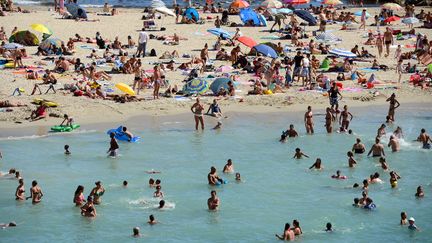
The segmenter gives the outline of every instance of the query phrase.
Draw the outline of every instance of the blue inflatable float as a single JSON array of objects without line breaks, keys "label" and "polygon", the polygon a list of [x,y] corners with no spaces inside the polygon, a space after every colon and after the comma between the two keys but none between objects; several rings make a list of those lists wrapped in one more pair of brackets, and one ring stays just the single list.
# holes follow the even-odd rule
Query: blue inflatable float
[{"label": "blue inflatable float", "polygon": [[139,138],[141,137],[134,136],[131,140],[123,131],[123,126],[120,126],[116,129],[111,129],[107,131],[107,134],[110,135],[112,133],[114,133],[117,140],[131,142],[136,142],[141,139]]}]

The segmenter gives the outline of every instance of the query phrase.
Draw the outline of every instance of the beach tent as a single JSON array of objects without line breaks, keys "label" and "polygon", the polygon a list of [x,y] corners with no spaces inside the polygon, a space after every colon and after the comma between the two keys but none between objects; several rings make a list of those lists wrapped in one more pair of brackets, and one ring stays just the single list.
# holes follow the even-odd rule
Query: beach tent
[{"label": "beach tent", "polygon": [[264,44],[260,44],[252,48],[254,49],[258,52],[264,55],[265,56],[273,58],[277,58],[278,56],[275,50],[269,46]]},{"label": "beach tent", "polygon": [[203,94],[208,91],[209,87],[209,85],[207,81],[203,79],[192,79],[192,80],[187,82],[183,87],[183,92],[188,95],[195,94]]},{"label": "beach tent", "polygon": [[199,15],[198,11],[194,8],[187,8],[184,13],[183,15],[187,18],[190,19],[192,19],[193,16],[195,19],[195,20],[199,20]]},{"label": "beach tent", "polygon": [[310,26],[311,25],[316,25],[317,23],[317,21],[315,17],[309,12],[305,10],[294,10],[294,14],[295,14],[302,19],[308,22]]},{"label": "beach tent", "polygon": [[329,53],[340,57],[352,58],[356,58],[357,56],[357,55],[349,51],[342,49],[335,48],[335,49],[330,50]]},{"label": "beach tent", "polygon": [[40,45],[38,46],[45,50],[46,50],[47,48],[48,50],[51,45],[55,45],[57,47],[61,47],[61,46],[63,42],[63,41],[57,38],[49,38],[49,39],[42,41]]},{"label": "beach tent", "polygon": [[25,31],[19,31],[10,36],[9,41],[11,43],[18,43],[27,46],[35,46],[39,45],[40,42],[36,35],[27,30]]},{"label": "beach tent", "polygon": [[228,39],[232,38],[232,35],[227,31],[223,29],[219,28],[211,28],[206,31],[208,32],[219,37],[220,36],[222,35],[222,37]]},{"label": "beach tent", "polygon": [[74,18],[88,19],[87,18],[87,14],[85,10],[77,4],[75,3],[70,3],[65,5],[67,10],[72,16]]},{"label": "beach tent", "polygon": [[210,88],[210,90],[215,94],[217,94],[219,90],[223,87],[224,89],[228,90],[229,86],[228,87],[228,82],[231,80],[228,78],[217,78],[211,83]]},{"label": "beach tent", "polygon": [[242,22],[246,24],[247,23],[251,20],[253,21],[254,25],[259,26],[261,22],[257,13],[252,10],[253,9],[247,8],[243,8],[245,9],[241,9],[239,15]]},{"label": "beach tent", "polygon": [[239,9],[243,8],[247,8],[251,5],[249,3],[243,0],[237,0],[233,1],[230,5],[230,8]]}]

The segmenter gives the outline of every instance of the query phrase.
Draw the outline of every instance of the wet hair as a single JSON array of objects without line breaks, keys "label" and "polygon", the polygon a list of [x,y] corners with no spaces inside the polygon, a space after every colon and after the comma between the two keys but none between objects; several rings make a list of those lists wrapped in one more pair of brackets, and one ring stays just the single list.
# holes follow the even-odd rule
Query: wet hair
[{"label": "wet hair", "polygon": [[421,130],[421,133],[425,133],[426,131],[423,127]]},{"label": "wet hair", "polygon": [[407,217],[407,216],[406,212],[401,212],[401,219],[403,217]]},{"label": "wet hair", "polygon": [[154,179],[152,178],[149,179],[149,184],[153,185],[154,183]]},{"label": "wet hair", "polygon": [[158,178],[155,182],[156,184],[160,184],[161,182],[160,178],[159,180]]},{"label": "wet hair", "polygon": [[352,151],[348,151],[347,154],[347,156],[353,156],[353,155]]},{"label": "wet hair", "polygon": [[296,148],[295,151],[297,152],[301,151],[300,148]]},{"label": "wet hair", "polygon": [[81,185],[79,185],[76,190],[74,194],[76,196],[81,192],[85,191],[84,190],[84,187]]},{"label": "wet hair", "polygon": [[14,222],[11,222],[7,225],[10,227],[14,227],[18,225]]},{"label": "wet hair", "polygon": [[33,179],[32,184],[33,187],[37,185],[38,184],[36,180],[34,180]]},{"label": "wet hair", "polygon": [[293,226],[296,227],[300,227],[300,225],[299,221],[295,219],[294,221],[293,219]]},{"label": "wet hair", "polygon": [[359,184],[358,183],[354,183],[353,186],[353,188],[355,188],[359,187]]},{"label": "wet hair", "polygon": [[88,202],[92,202],[93,201],[93,197],[92,196],[88,196],[87,199]]},{"label": "wet hair", "polygon": [[375,172],[374,175],[374,179],[377,178],[381,177],[379,176],[381,175],[377,172]]},{"label": "wet hair", "polygon": [[150,215],[149,218],[150,221],[154,221],[155,220],[154,215]]},{"label": "wet hair", "polygon": [[110,138],[114,138],[115,137],[115,133],[113,132],[111,133],[110,134]]},{"label": "wet hair", "polygon": [[354,198],[354,203],[357,204],[359,203],[359,198]]},{"label": "wet hair", "polygon": [[326,229],[328,230],[332,230],[332,225],[329,221],[326,225]]},{"label": "wet hair", "polygon": [[122,128],[123,132],[127,131],[127,127],[124,127]]},{"label": "wet hair", "polygon": [[21,184],[24,183],[24,179],[20,178],[22,179],[19,179],[19,183]]},{"label": "wet hair", "polygon": [[129,183],[125,180],[124,182],[123,180],[123,186],[127,186],[128,184]]},{"label": "wet hair", "polygon": [[159,208],[163,208],[165,204],[165,201],[163,200],[162,199],[159,203]]},{"label": "wet hair", "polygon": [[64,145],[64,149],[67,150],[69,149],[69,145]]},{"label": "wet hair", "polygon": [[290,225],[291,224],[287,223],[285,225],[285,230],[286,230],[290,229]]}]

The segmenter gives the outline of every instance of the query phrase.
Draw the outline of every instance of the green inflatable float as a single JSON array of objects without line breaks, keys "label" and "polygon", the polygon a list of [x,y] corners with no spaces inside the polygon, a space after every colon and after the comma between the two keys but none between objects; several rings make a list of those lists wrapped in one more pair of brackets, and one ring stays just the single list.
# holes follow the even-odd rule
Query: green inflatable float
[{"label": "green inflatable float", "polygon": [[80,127],[80,125],[78,124],[74,124],[71,126],[67,126],[63,125],[59,126],[55,126],[51,127],[51,131],[56,132],[70,132]]}]

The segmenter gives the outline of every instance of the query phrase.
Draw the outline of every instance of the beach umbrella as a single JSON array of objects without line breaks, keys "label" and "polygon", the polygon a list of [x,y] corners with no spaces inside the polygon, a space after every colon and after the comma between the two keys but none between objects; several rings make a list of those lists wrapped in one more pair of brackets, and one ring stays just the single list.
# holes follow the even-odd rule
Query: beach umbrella
[{"label": "beach umbrella", "polygon": [[223,87],[224,89],[228,90],[229,86],[228,87],[228,82],[232,81],[228,78],[217,78],[211,83],[210,88],[210,90],[215,94],[217,94],[219,90]]},{"label": "beach umbrella", "polygon": [[114,86],[117,88],[121,91],[129,95],[135,95],[135,91],[128,85],[123,83],[118,83]]},{"label": "beach umbrella", "polygon": [[257,42],[251,38],[246,36],[241,36],[236,40],[238,41],[246,46],[247,46],[251,48],[254,48],[252,47],[257,46]]},{"label": "beach umbrella", "polygon": [[49,28],[42,24],[33,24],[32,23],[31,28],[34,30],[44,34],[51,35],[53,34],[51,30]]},{"label": "beach umbrella", "polygon": [[209,87],[209,85],[207,81],[203,79],[194,79],[192,80],[187,82],[183,87],[183,92],[186,94],[202,94],[208,91]]},{"label": "beach umbrella", "polygon": [[243,0],[236,0],[232,2],[230,6],[232,8],[246,8],[250,6],[251,5],[247,2]]},{"label": "beach umbrella", "polygon": [[43,49],[48,49],[51,45],[55,45],[57,47],[61,47],[61,46],[63,42],[63,41],[57,38],[51,38],[47,39],[41,42],[42,43],[38,46],[41,47]]},{"label": "beach umbrella", "polygon": [[323,0],[323,4],[330,5],[337,5],[344,4],[339,0],[325,0],[324,2]]},{"label": "beach umbrella", "polygon": [[198,11],[194,8],[192,8],[190,7],[185,10],[183,14],[186,18],[191,19],[192,19],[193,16],[196,19],[194,20],[199,20],[199,15]]},{"label": "beach umbrella", "polygon": [[162,7],[166,7],[165,3],[161,0],[152,0],[151,4],[151,8],[155,8],[154,9]]},{"label": "beach umbrella", "polygon": [[264,55],[265,56],[273,58],[277,58],[278,56],[275,50],[269,46],[264,44],[260,44],[252,48],[254,49],[258,52]]},{"label": "beach umbrella", "polygon": [[285,15],[289,15],[293,13],[293,10],[286,8],[269,8],[268,10],[272,15],[281,14]]},{"label": "beach umbrella", "polygon": [[283,3],[291,5],[296,5],[305,4],[309,3],[309,0],[283,0]]},{"label": "beach umbrella", "polygon": [[316,25],[317,23],[317,21],[315,17],[309,12],[305,10],[294,10],[294,14],[295,14],[302,19],[306,21],[311,25]]},{"label": "beach umbrella", "polygon": [[406,18],[402,19],[402,20],[401,22],[405,24],[412,24],[419,23],[419,19],[418,19],[414,17],[410,17]]},{"label": "beach umbrella", "polygon": [[381,8],[391,10],[395,10],[395,11],[404,9],[399,5],[395,3],[386,3],[382,5]]},{"label": "beach umbrella", "polygon": [[336,42],[342,40],[331,33],[329,32],[324,32],[319,34],[314,38],[318,41],[321,42]]},{"label": "beach umbrella", "polygon": [[[356,16],[357,16],[361,17],[362,15],[362,11],[358,11],[353,14]],[[366,18],[372,17],[371,16],[367,11],[366,13]]]},{"label": "beach umbrella", "polygon": [[353,58],[357,57],[356,54],[353,53],[349,51],[342,49],[335,48],[335,49],[330,50],[329,53],[340,57]]},{"label": "beach umbrella", "polygon": [[276,0],[265,0],[265,1],[261,3],[261,7],[262,6],[266,8],[275,8],[277,9],[282,7],[283,5],[280,1]]},{"label": "beach umbrella", "polygon": [[175,17],[176,15],[172,10],[167,8],[168,7],[159,7],[155,8],[155,10],[156,11],[163,14]]},{"label": "beach umbrella", "polygon": [[251,21],[252,21],[254,25],[259,26],[261,23],[260,18],[256,12],[250,8],[244,8],[240,10],[239,15],[242,22],[246,24],[247,23]]},{"label": "beach umbrella", "polygon": [[70,4],[65,4],[67,11],[71,14],[73,18],[78,18],[87,19],[87,15],[86,11],[82,7],[75,3],[68,3]]},{"label": "beach umbrella", "polygon": [[208,32],[219,37],[220,36],[224,37],[222,38],[228,38],[226,39],[232,38],[232,35],[227,31],[223,29],[219,28],[211,28],[206,31]]},{"label": "beach umbrella", "polygon": [[21,49],[25,47],[24,46],[20,44],[16,43],[8,43],[3,46],[2,47],[7,50]]},{"label": "beach umbrella", "polygon": [[384,20],[384,22],[388,23],[400,20],[400,18],[396,16],[392,16]]},{"label": "beach umbrella", "polygon": [[19,31],[10,36],[9,41],[11,43],[18,43],[27,46],[36,46],[40,44],[39,40],[36,35],[27,30],[23,31]]}]

